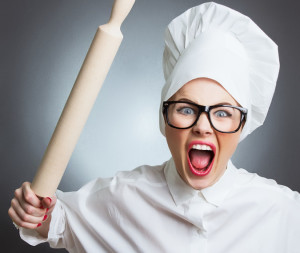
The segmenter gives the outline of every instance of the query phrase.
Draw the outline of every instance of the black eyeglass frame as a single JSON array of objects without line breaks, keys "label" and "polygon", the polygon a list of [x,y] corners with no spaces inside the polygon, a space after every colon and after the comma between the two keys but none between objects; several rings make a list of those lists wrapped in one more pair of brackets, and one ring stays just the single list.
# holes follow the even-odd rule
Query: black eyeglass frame
[{"label": "black eyeglass frame", "polygon": [[[202,112],[206,112],[207,113],[210,124],[216,131],[223,133],[236,133],[240,128],[244,120],[245,122],[248,111],[246,108],[230,105],[219,105],[205,106],[186,101],[164,101],[162,111],[163,109],[163,116],[164,114],[168,125],[174,128],[179,129],[187,129],[192,127],[197,123]],[[226,107],[238,109],[241,113],[241,117],[239,125],[236,130],[228,132],[221,131],[215,128],[215,127],[212,123],[210,116],[210,110],[218,107]],[[189,104],[194,106],[198,108],[198,114],[194,122],[191,126],[183,128],[177,127],[171,124],[169,121],[167,110],[170,104],[177,104],[175,103]]]}]

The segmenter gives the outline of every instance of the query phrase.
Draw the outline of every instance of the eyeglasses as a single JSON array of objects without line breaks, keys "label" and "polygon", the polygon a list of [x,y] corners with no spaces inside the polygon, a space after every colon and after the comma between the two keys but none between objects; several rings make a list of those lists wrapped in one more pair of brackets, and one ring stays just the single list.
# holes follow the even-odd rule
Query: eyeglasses
[{"label": "eyeglasses", "polygon": [[204,106],[196,104],[191,102],[175,101],[163,101],[163,113],[165,116],[168,125],[174,128],[181,129],[187,129],[193,127],[197,122],[202,112],[206,112],[208,116],[209,121],[212,127],[216,130],[223,133],[233,133],[237,132],[240,128],[243,122],[246,118],[247,113],[247,109],[245,108],[229,105],[222,105]]}]

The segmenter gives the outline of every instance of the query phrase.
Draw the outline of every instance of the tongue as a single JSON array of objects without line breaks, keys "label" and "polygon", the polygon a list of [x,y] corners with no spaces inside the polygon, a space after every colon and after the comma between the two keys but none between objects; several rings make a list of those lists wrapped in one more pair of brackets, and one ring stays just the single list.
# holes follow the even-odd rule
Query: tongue
[{"label": "tongue", "polygon": [[209,164],[211,159],[211,151],[206,151],[196,150],[192,149],[190,152],[190,160],[193,166],[194,167],[198,169],[202,169],[206,168]]}]

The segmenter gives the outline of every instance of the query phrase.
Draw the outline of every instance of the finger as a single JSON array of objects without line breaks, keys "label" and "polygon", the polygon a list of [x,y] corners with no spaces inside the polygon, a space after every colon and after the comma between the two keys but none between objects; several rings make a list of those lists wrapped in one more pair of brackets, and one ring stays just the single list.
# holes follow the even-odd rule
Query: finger
[{"label": "finger", "polygon": [[8,212],[9,215],[14,223],[19,226],[25,228],[31,229],[35,229],[41,225],[41,223],[35,224],[37,223],[32,223],[24,221],[19,217],[17,213],[13,208],[14,207],[10,207],[9,211]]},{"label": "finger", "polygon": [[[17,201],[22,208],[27,213],[31,215],[38,216],[36,217],[42,216],[45,212],[45,208],[44,210],[39,207],[40,208],[37,208],[34,206],[28,203],[24,196],[23,191],[24,189],[24,192],[26,187],[27,189],[27,185],[30,186],[30,183],[25,182],[22,186],[22,187],[15,190],[15,201]],[[41,202],[39,199],[40,205],[38,206],[41,206]],[[14,200],[12,200],[12,203],[15,203]],[[37,196],[33,196],[34,198]],[[29,199],[29,197],[26,198]]]},{"label": "finger", "polygon": [[11,203],[11,207],[13,208],[14,212],[18,217],[19,220],[23,222],[28,223],[36,224],[36,225],[40,223],[44,220],[45,216],[45,214],[43,213],[39,216],[35,216],[29,213],[27,213],[25,212],[20,204],[17,199],[14,198]]},{"label": "finger", "polygon": [[[31,215],[37,217],[41,217],[46,214],[46,209],[42,208],[36,208],[36,207],[29,204],[25,201],[22,198],[19,202],[17,199],[15,199],[18,203],[18,207],[19,206],[23,209],[26,214]],[[14,203],[16,205],[14,202],[14,199],[12,200],[12,204]]]},{"label": "finger", "polygon": [[[21,187],[15,190],[15,194],[14,194],[16,199],[20,202],[22,202],[26,201],[32,205],[37,206],[35,207],[39,207],[41,206],[41,202],[38,198],[33,192],[30,188],[30,183],[26,182],[24,183],[23,183]],[[39,206],[38,204],[39,202]]]},{"label": "finger", "polygon": [[52,199],[53,198],[47,197],[46,197],[42,199],[42,205],[47,208],[50,208],[51,207]]},{"label": "finger", "polygon": [[42,201],[42,205],[50,210],[51,209],[53,209],[56,203],[56,198],[54,195],[52,198],[48,197],[43,198]]},{"label": "finger", "polygon": [[22,185],[23,198],[27,201],[26,202],[38,208],[42,207],[42,203],[38,196],[33,192],[30,186],[30,183],[26,182]]}]

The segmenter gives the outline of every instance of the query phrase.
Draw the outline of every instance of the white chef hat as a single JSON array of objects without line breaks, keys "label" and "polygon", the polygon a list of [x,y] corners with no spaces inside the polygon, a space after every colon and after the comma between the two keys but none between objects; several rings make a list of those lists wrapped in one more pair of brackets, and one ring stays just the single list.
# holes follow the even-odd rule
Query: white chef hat
[{"label": "white chef hat", "polygon": [[[240,141],[258,127],[262,125],[267,114],[274,92],[279,70],[279,61],[277,45],[248,17],[236,11],[222,5],[211,2],[199,5],[188,10],[173,20],[168,26],[165,33],[165,48],[163,58],[163,65],[165,78],[166,82],[162,90],[161,99],[162,102],[167,100],[173,95],[186,83],[196,78],[204,77],[212,79],[220,83],[235,100],[243,107],[248,109],[247,120],[241,135]],[[162,104],[161,102],[160,113],[160,129],[163,135],[165,135],[165,124],[162,113]]]}]

